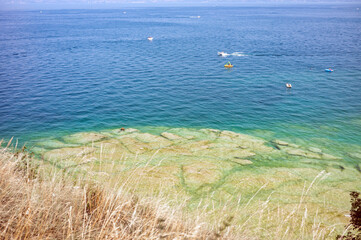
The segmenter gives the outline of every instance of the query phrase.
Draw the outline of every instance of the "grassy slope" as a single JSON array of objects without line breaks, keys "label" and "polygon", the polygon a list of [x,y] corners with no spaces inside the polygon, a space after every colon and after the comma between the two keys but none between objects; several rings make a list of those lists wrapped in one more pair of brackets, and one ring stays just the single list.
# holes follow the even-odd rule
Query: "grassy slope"
[{"label": "grassy slope", "polygon": [[[207,239],[211,239],[217,235],[217,231],[206,230],[206,226],[199,221],[193,221],[190,225],[176,209],[170,209],[163,199],[139,198],[121,189],[111,189],[109,185],[97,186],[86,179],[73,179],[62,172],[50,171],[45,173],[35,166],[32,159],[24,153],[13,154],[3,147],[0,152],[0,239]],[[234,238],[229,234],[220,234],[226,238]]]}]

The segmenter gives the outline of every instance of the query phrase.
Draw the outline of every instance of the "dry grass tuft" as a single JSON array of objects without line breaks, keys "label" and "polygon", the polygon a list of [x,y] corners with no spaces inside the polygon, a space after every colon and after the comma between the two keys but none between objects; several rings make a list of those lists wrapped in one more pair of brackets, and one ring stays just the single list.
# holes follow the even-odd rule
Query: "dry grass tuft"
[{"label": "dry grass tuft", "polygon": [[84,180],[80,181],[76,185],[61,173],[54,170],[50,179],[45,180],[41,175],[37,166],[24,150],[16,153],[11,152],[6,148],[1,148],[0,153],[0,239],[140,239],[205,239],[212,235],[211,231],[207,231],[200,222],[194,222],[190,224],[174,211],[170,212],[168,207],[163,205],[158,201],[146,199],[140,199],[121,190],[107,189],[106,186],[101,187]]}]

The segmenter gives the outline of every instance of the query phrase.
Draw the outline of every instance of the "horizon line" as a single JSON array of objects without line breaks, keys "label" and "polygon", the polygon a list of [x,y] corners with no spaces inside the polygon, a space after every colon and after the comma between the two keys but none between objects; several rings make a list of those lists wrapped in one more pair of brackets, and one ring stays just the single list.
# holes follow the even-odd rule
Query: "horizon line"
[{"label": "horizon line", "polygon": [[68,4],[67,6],[63,6],[56,4],[52,3],[44,4],[40,4],[44,6],[42,7],[37,4],[31,4],[27,5],[23,4],[20,6],[10,6],[10,4],[6,5],[9,7],[2,8],[0,4],[0,12],[13,11],[40,11],[63,10],[113,10],[122,9],[129,8],[127,9],[142,8],[174,8],[185,7],[183,8],[192,7],[199,7],[197,8],[206,7],[267,7],[290,6],[305,6],[310,5],[314,6],[319,5],[338,5],[361,4],[358,0],[347,0],[345,1],[340,1],[328,2],[324,1],[316,2],[266,2],[262,1],[258,2],[236,2],[238,3],[230,2],[214,3],[207,5],[204,3],[187,4],[183,3],[171,4],[163,3],[159,4],[151,3],[129,3],[125,4],[117,3],[99,3],[77,4]]}]

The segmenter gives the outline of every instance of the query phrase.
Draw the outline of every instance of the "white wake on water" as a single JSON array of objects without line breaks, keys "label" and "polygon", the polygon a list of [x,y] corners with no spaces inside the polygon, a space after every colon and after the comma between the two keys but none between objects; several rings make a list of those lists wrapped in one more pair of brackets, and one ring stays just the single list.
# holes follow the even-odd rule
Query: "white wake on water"
[{"label": "white wake on water", "polygon": [[242,52],[235,52],[229,55],[241,57],[244,56],[248,56]]},{"label": "white wake on water", "polygon": [[221,56],[219,53],[220,56],[224,57],[231,56],[235,56],[240,57],[247,56],[249,55],[247,55],[242,52],[238,52],[230,53],[222,52]]}]

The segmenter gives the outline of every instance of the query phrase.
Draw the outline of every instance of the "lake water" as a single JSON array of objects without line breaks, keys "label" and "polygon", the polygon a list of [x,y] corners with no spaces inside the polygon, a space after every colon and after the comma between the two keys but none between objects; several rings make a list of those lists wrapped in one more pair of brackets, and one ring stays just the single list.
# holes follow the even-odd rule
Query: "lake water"
[{"label": "lake water", "polygon": [[[115,10],[80,10],[0,12],[0,136],[7,139],[13,136],[23,142],[50,136],[59,136],[75,132],[127,127],[165,126],[226,129],[251,134],[265,138],[292,138],[297,142],[311,142],[316,145],[340,151],[347,145],[361,149],[361,13],[357,5],[308,5],[290,7],[178,8],[138,8]],[[216,56],[219,50],[231,54],[226,57]],[[235,66],[231,69],[226,69],[222,66],[229,61]],[[332,67],[335,71],[329,74],[323,70]],[[291,83],[294,87],[287,90],[284,83]],[[154,37],[153,42],[146,39],[150,36]]]}]

